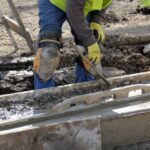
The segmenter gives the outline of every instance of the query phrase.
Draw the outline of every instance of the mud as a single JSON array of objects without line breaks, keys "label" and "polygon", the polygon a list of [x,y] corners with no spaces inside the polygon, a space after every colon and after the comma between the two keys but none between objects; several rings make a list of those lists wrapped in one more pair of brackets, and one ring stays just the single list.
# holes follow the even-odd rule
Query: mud
[{"label": "mud", "polygon": [[102,89],[100,89],[98,86],[93,89],[87,89],[81,90],[81,89],[74,91],[73,91],[69,93],[62,93],[55,95],[57,94],[44,94],[40,97],[41,96],[35,97],[30,97],[21,101],[19,100],[14,102],[13,100],[8,102],[9,101],[1,101],[0,104],[0,120],[6,120],[16,118],[21,118],[34,115],[34,114],[41,113],[45,112],[51,109],[52,107],[60,102],[64,101],[67,97],[68,98],[79,95],[91,93],[101,90],[104,90],[106,88]]},{"label": "mud", "polygon": [[7,80],[0,80],[0,94],[6,94],[19,92],[31,90],[33,89],[33,77],[29,77],[25,78],[22,79],[21,77],[20,79],[18,78],[17,80],[12,78],[11,80],[10,78]]},{"label": "mud", "polygon": [[[29,70],[13,71],[6,71],[0,72],[0,94],[6,94],[19,92],[32,90],[34,89],[33,76],[33,70],[27,69]],[[58,86],[63,85],[70,84],[75,82],[74,69],[75,68],[69,67],[67,68],[61,69],[57,71],[56,70],[55,77],[55,85]]]},{"label": "mud", "polygon": [[136,9],[137,13],[141,13],[145,15],[150,15],[150,9],[148,8],[141,8],[139,7]]},{"label": "mud", "polygon": [[115,47],[111,49],[107,49],[107,51],[102,60],[102,64],[103,66],[107,66],[116,67],[117,69],[121,69],[125,71],[128,74],[137,73],[141,72],[148,71],[150,70],[150,58],[148,54],[143,54],[142,49],[143,51],[143,47],[139,46],[121,46],[119,47]]},{"label": "mud", "polygon": [[[0,101],[0,120],[6,120],[16,118],[18,119],[21,118],[34,115],[34,114],[46,112],[52,108],[55,105],[65,100],[66,99],[76,96],[97,92],[106,90],[107,88],[105,84],[104,84],[100,86],[98,85],[93,88],[89,88],[72,90],[71,91],[66,93],[65,91],[55,94],[43,94],[40,96],[34,97],[32,96],[20,101],[19,99],[17,100],[12,100],[14,99],[7,101]],[[122,81],[122,82],[111,87],[113,88],[130,85],[141,83],[142,85],[142,82],[130,82]]]}]

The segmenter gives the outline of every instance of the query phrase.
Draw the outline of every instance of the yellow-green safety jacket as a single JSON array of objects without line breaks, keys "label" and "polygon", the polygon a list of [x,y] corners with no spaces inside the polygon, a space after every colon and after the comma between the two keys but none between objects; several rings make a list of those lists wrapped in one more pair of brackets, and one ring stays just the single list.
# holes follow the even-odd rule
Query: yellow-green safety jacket
[{"label": "yellow-green safety jacket", "polygon": [[[112,1],[113,0],[85,0],[84,12],[84,16],[87,16],[88,13],[95,10],[100,10],[104,9],[110,5]],[[50,2],[59,8],[64,11],[66,10],[66,0],[50,0]]]},{"label": "yellow-green safety jacket", "polygon": [[141,7],[150,7],[150,0],[141,0]]}]

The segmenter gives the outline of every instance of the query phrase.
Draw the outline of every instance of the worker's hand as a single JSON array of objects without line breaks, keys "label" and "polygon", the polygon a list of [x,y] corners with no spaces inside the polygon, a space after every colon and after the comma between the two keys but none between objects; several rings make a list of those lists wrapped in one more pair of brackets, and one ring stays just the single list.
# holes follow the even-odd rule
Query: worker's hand
[{"label": "worker's hand", "polygon": [[100,48],[97,42],[87,47],[88,53],[87,52],[87,57],[90,61],[90,63],[91,61],[93,65],[94,65],[98,64],[101,60],[101,56],[102,57]]},{"label": "worker's hand", "polygon": [[[98,64],[100,64],[101,58],[102,56],[101,51],[99,47],[98,43],[95,43],[86,48],[82,46],[77,45],[77,48],[80,52],[81,53],[95,66]],[[78,59],[78,63],[84,66],[84,67],[89,73],[94,74],[91,72],[93,72],[91,68],[91,66],[81,55],[82,61],[82,62],[81,64],[79,60]]]},{"label": "worker's hand", "polygon": [[105,35],[103,31],[101,26],[100,25],[100,24],[93,22],[90,23],[90,27],[93,31],[94,36],[95,34],[95,38],[96,38],[98,43],[103,42],[104,42],[105,38]]}]

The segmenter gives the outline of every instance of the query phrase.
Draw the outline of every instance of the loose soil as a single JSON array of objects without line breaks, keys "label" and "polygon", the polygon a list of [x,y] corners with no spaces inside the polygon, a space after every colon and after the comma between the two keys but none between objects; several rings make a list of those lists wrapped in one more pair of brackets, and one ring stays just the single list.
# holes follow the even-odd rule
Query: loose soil
[{"label": "loose soil", "polygon": [[41,96],[25,98],[25,99],[20,101],[19,99],[14,102],[15,101],[1,101],[0,104],[0,120],[5,120],[12,119],[21,118],[34,115],[34,114],[46,112],[52,108],[55,105],[65,100],[66,99],[71,97],[80,95],[85,94],[92,93],[96,92],[100,90],[101,90],[105,90],[101,88],[101,89],[98,86],[93,89],[87,89],[81,90],[81,89],[67,93],[55,94],[44,94]]}]

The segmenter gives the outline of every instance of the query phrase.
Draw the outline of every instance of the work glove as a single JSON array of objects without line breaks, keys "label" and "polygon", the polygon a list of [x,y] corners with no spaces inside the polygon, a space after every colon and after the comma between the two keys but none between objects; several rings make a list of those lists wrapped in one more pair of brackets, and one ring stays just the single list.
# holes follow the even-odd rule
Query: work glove
[{"label": "work glove", "polygon": [[104,42],[105,40],[105,35],[100,24],[93,22],[90,23],[90,27],[93,31],[94,36],[95,34],[95,38],[96,38],[98,43]]},{"label": "work glove", "polygon": [[99,46],[97,42],[87,47],[87,52],[88,52],[86,56],[92,63],[94,65],[98,64],[101,60],[102,55],[101,57],[101,51]]},{"label": "work glove", "polygon": [[[81,53],[92,63],[94,67],[99,68],[100,68],[99,71],[100,72],[102,72],[101,63],[100,64],[102,56],[100,48],[97,42],[91,45],[86,48],[82,46],[77,45],[77,47],[80,52]],[[81,56],[83,65],[87,72],[88,72],[93,75],[94,75],[96,74],[94,70],[92,68],[90,64]]]},{"label": "work glove", "polygon": [[42,82],[46,82],[50,79],[51,79],[58,65],[60,57],[60,54],[58,46],[54,44],[50,44],[48,45],[38,49],[34,60],[34,70],[35,72],[39,77]]}]

